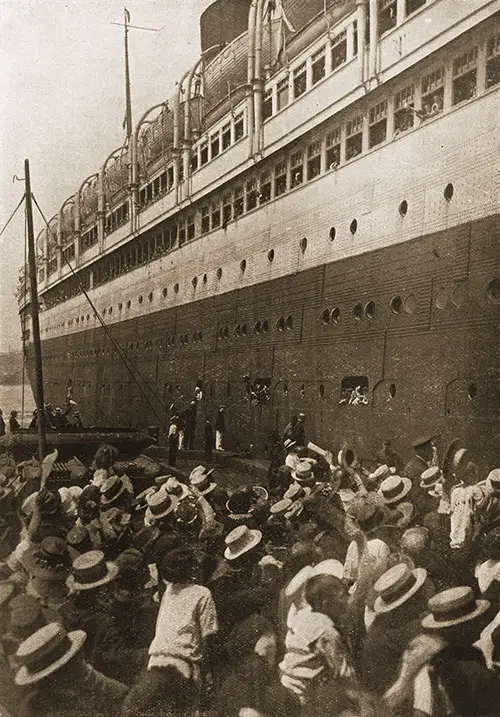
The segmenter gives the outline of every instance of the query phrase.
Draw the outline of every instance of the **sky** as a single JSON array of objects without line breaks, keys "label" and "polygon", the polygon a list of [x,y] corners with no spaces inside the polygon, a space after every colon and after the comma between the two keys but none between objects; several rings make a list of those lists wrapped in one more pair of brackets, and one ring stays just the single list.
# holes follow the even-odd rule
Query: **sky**
[{"label": "sky", "polygon": [[[32,191],[47,218],[52,217],[64,201],[76,191],[83,180],[98,169],[109,153],[124,143],[123,122],[125,109],[124,88],[123,29],[110,23],[123,21],[123,0],[50,0],[0,0],[0,232],[23,195],[24,184],[13,180],[14,175],[23,178],[25,157],[30,160]],[[129,37],[133,116],[136,121],[147,108],[173,96],[176,82],[199,56],[199,15],[213,0],[125,0],[133,24],[162,30],[158,32],[131,30]],[[20,210],[0,238],[0,352],[21,348],[20,329],[15,293],[19,269],[24,261],[24,213]],[[42,227],[41,219],[35,213],[35,236]]]}]

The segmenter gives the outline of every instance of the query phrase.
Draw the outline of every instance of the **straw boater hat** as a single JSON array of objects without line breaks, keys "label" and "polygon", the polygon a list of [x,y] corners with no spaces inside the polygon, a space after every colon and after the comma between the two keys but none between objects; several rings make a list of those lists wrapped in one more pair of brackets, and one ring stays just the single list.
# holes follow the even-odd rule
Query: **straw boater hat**
[{"label": "straw boater hat", "polygon": [[71,569],[71,559],[66,542],[60,538],[56,537],[47,537],[41,541],[40,545],[30,548],[23,557],[23,561],[30,576],[46,580],[65,581],[69,574]]},{"label": "straw boater hat", "polygon": [[284,442],[284,447],[286,451],[289,451],[291,448],[296,447],[297,443],[297,442],[290,439],[286,439]]},{"label": "straw boater hat", "polygon": [[373,532],[379,528],[385,523],[386,517],[384,509],[375,504],[368,503],[360,508],[357,514],[357,522],[361,531],[367,535]]},{"label": "straw boater hat", "polygon": [[252,485],[250,488],[250,492],[253,498],[254,498],[258,501],[262,501],[266,502],[269,498],[269,494],[266,488],[262,486],[258,485]]},{"label": "straw boater hat", "polygon": [[389,612],[399,607],[416,594],[423,585],[427,577],[427,571],[422,568],[417,568],[410,570],[409,566],[403,562],[386,571],[374,584],[374,591],[378,594],[374,604],[374,610],[377,614]]},{"label": "straw boater hat", "polygon": [[193,497],[185,500],[179,501],[175,509],[175,515],[177,522],[185,526],[193,525],[197,520],[199,516],[198,501]]},{"label": "straw boater hat", "polygon": [[193,469],[189,477],[190,482],[193,487],[196,488],[200,495],[206,495],[212,492],[217,486],[216,482],[209,479],[215,469],[208,469],[201,464]]},{"label": "straw boater hat", "polygon": [[236,559],[255,547],[262,541],[262,533],[260,530],[250,529],[245,525],[241,525],[234,529],[226,536],[225,540],[226,548],[224,554],[225,559],[230,561]]},{"label": "straw boater hat", "polygon": [[291,472],[292,478],[300,484],[309,482],[314,479],[313,467],[309,461],[305,460],[300,460],[297,465],[296,469]]},{"label": "straw boater hat", "polygon": [[169,476],[163,487],[165,491],[169,494],[175,496],[179,500],[180,500],[188,496],[190,493],[188,486],[180,482],[177,478],[173,476]]},{"label": "straw boater hat", "polygon": [[381,484],[378,493],[386,505],[390,505],[401,500],[411,491],[412,483],[410,479],[406,477],[401,477],[396,475],[392,475],[385,479]]},{"label": "straw boater hat", "polygon": [[161,519],[173,512],[174,508],[173,502],[169,494],[165,490],[160,490],[149,496],[147,500],[148,506],[145,515],[145,519],[149,521],[153,521]]},{"label": "straw boater hat", "polygon": [[155,486],[150,486],[139,493],[136,497],[136,511],[142,511],[147,509],[148,505],[148,499],[152,494],[156,493],[157,489]]},{"label": "straw boater hat", "polygon": [[101,487],[101,503],[104,505],[110,506],[123,494],[126,489],[125,483],[121,479],[120,477],[114,475],[108,478]]},{"label": "straw boater hat", "polygon": [[424,446],[432,442],[434,436],[430,434],[424,434],[416,437],[412,440],[411,444],[414,449]]},{"label": "straw boater hat", "polygon": [[68,663],[82,648],[86,638],[86,632],[78,630],[67,633],[60,624],[53,622],[39,629],[20,645],[16,654],[17,661],[22,665],[15,677],[15,683],[20,686],[33,684],[49,676]]},{"label": "straw boater hat", "polygon": [[18,608],[11,610],[10,621],[10,632],[12,636],[16,641],[25,640],[31,635],[47,623],[41,606],[38,600],[32,596],[26,595],[25,597],[31,598],[31,602],[26,602],[22,608]]},{"label": "straw boater hat", "polygon": [[292,599],[296,596],[299,591],[304,588],[308,581],[313,577],[320,575],[330,575],[342,579],[344,570],[342,563],[335,559],[328,559],[322,561],[314,566],[308,565],[298,571],[285,587],[285,596]]},{"label": "straw boater hat", "polygon": [[443,474],[438,466],[432,466],[421,473],[420,487],[425,490],[428,491],[436,486],[443,478]]},{"label": "straw boater hat", "polygon": [[300,485],[297,483],[292,483],[288,488],[283,495],[283,498],[288,498],[293,501],[302,499],[309,496],[313,490],[309,487]]},{"label": "straw boater hat", "polygon": [[462,441],[460,439],[456,438],[449,443],[445,452],[442,464],[442,471],[445,478],[447,478],[452,474],[456,472],[460,465],[467,462],[469,455],[468,450],[461,445]]},{"label": "straw boater hat", "polygon": [[116,564],[110,561],[106,561],[104,553],[98,550],[94,550],[82,554],[73,561],[73,573],[68,578],[67,583],[69,588],[73,590],[84,591],[102,586],[110,582],[115,579],[118,573],[118,568]]},{"label": "straw boater hat", "polygon": [[430,613],[422,619],[422,626],[426,629],[440,629],[455,626],[474,619],[484,614],[490,608],[490,602],[487,600],[476,600],[474,592],[470,586],[463,586],[461,587],[456,587],[440,592],[429,599],[428,606]]}]

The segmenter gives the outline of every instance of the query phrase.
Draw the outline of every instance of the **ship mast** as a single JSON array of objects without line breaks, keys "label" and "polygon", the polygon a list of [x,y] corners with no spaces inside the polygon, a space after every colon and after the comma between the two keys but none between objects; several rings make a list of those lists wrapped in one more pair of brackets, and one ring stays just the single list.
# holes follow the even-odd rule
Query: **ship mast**
[{"label": "ship mast", "polygon": [[124,10],[124,46],[125,68],[125,85],[126,107],[125,124],[127,137],[129,141],[132,134],[132,112],[131,95],[130,74],[129,59],[128,36],[129,30],[130,14],[126,7]]},{"label": "ship mast", "polygon": [[38,416],[38,444],[40,465],[43,461],[46,453],[46,443],[44,401],[43,378],[41,349],[39,315],[39,306],[37,284],[37,274],[36,265],[31,186],[29,160],[25,158],[25,190],[28,255],[28,261],[30,285],[30,302],[32,323],[34,354],[35,386],[35,399]]}]

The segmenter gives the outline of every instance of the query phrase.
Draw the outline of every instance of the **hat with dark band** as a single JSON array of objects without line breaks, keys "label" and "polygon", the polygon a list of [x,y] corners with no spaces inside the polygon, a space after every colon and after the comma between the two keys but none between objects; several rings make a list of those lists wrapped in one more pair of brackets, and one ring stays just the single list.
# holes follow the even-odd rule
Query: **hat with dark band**
[{"label": "hat with dark band", "polygon": [[286,439],[284,442],[284,447],[286,451],[290,451],[289,450],[297,445],[297,442],[293,440],[289,439]]},{"label": "hat with dark band", "polygon": [[390,505],[401,500],[411,491],[412,483],[410,479],[406,477],[401,477],[396,475],[392,475],[382,481],[378,493],[383,500],[385,504]]},{"label": "hat with dark band", "polygon": [[86,632],[79,630],[67,633],[61,625],[55,622],[44,626],[34,633],[19,646],[16,655],[17,661],[22,665],[15,676],[15,684],[22,686],[36,683],[52,674],[70,661],[82,648],[86,638]]},{"label": "hat with dark band", "polygon": [[294,501],[288,498],[284,498],[271,506],[270,511],[271,515],[276,517],[280,517],[280,516],[284,517],[291,507]]},{"label": "hat with dark band", "polygon": [[101,503],[104,505],[110,505],[118,499],[123,494],[126,489],[125,483],[117,476],[110,476],[103,484],[101,488]]},{"label": "hat with dark band", "polygon": [[191,473],[189,479],[192,486],[197,490],[200,495],[206,495],[212,492],[217,486],[216,482],[209,479],[215,469],[208,469],[200,464],[199,466],[195,467]]},{"label": "hat with dark band", "polygon": [[23,557],[23,561],[28,572],[31,576],[48,580],[65,581],[70,572],[71,566],[71,560],[66,541],[57,537],[47,537],[41,541],[40,545],[30,549],[26,553]]},{"label": "hat with dark band", "polygon": [[118,573],[118,566],[114,563],[110,561],[106,561],[104,553],[98,550],[94,550],[83,554],[76,558],[73,562],[73,573],[68,577],[67,582],[69,589],[81,591],[97,588],[104,585],[115,579]]},{"label": "hat with dark band", "polygon": [[310,462],[306,460],[300,460],[296,467],[296,469],[291,472],[292,478],[300,484],[309,482],[315,478],[312,466]]},{"label": "hat with dark band", "polygon": [[147,501],[148,505],[145,515],[145,519],[152,521],[161,519],[167,516],[173,512],[174,506],[170,495],[164,490],[159,490],[148,497]]},{"label": "hat with dark band", "polygon": [[472,588],[468,586],[461,586],[448,589],[437,594],[428,600],[428,606],[430,613],[422,619],[422,626],[426,629],[440,629],[458,625],[476,618],[485,613],[490,608],[490,602],[487,600],[476,600],[474,592]]},{"label": "hat with dark band", "polygon": [[411,571],[408,565],[403,562],[387,570],[374,584],[374,589],[378,596],[374,603],[374,611],[379,614],[389,612],[399,607],[416,594],[427,578],[427,571],[422,568],[417,568]]},{"label": "hat with dark band", "polygon": [[441,471],[438,466],[432,466],[424,471],[421,475],[420,487],[425,490],[428,490],[434,487],[443,479],[443,475]]},{"label": "hat with dark band", "polygon": [[226,548],[224,554],[225,559],[230,561],[236,559],[258,545],[262,539],[262,534],[260,530],[252,530],[245,525],[241,525],[234,529],[226,536],[225,540]]},{"label": "hat with dark band", "polygon": [[424,434],[414,438],[411,443],[412,447],[415,449],[422,447],[432,442],[434,436],[429,434]]},{"label": "hat with dark band", "polygon": [[384,524],[386,519],[385,511],[379,505],[367,503],[367,504],[360,508],[357,514],[357,522],[359,527],[363,533],[368,534],[372,533]]},{"label": "hat with dark band", "polygon": [[459,466],[467,461],[469,456],[469,451],[461,445],[462,441],[460,439],[456,438],[449,443],[445,452],[442,464],[442,471],[445,478],[448,478],[455,473]]}]

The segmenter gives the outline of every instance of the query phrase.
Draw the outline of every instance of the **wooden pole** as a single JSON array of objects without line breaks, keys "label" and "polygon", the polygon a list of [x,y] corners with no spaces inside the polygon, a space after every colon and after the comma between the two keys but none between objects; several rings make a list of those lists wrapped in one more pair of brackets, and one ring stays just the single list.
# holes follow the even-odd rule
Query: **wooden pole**
[{"label": "wooden pole", "polygon": [[129,60],[128,37],[129,14],[126,8],[124,10],[124,40],[125,62],[125,80],[126,102],[126,128],[127,138],[130,139],[133,130],[132,125],[132,111],[131,96],[130,73]]},{"label": "wooden pole", "polygon": [[38,414],[39,460],[43,462],[46,452],[45,418],[44,405],[43,380],[40,333],[38,293],[37,288],[37,276],[33,222],[32,199],[29,160],[25,159],[26,216],[27,220],[28,258],[30,285],[30,297],[34,351],[35,385],[35,400]]}]

